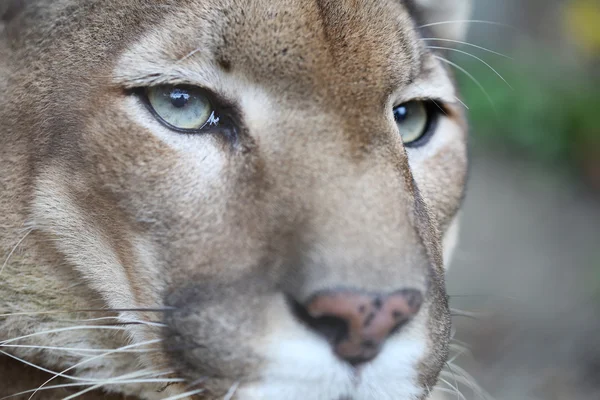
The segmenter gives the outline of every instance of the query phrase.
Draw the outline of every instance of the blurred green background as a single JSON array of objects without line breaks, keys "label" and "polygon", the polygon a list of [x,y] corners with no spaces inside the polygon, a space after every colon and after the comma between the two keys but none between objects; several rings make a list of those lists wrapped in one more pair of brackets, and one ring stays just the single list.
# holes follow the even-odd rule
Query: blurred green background
[{"label": "blurred green background", "polygon": [[[471,172],[464,209],[461,239],[448,274],[448,287],[454,314],[456,360],[450,364],[453,372],[441,386],[450,392],[445,399],[548,400],[600,400],[600,0],[473,0],[475,4],[473,20],[494,23],[472,22],[467,42],[443,54],[475,79],[459,69],[451,67],[461,86],[461,98],[468,107],[471,126]],[[474,376],[465,383],[452,375],[464,376],[464,371]],[[447,42],[432,42],[428,45],[450,47]],[[465,318],[473,312],[485,318]],[[494,54],[473,46],[480,46],[503,55]],[[460,389],[461,395],[455,393],[454,386]],[[476,380],[483,390],[473,385]],[[503,77],[505,82],[491,68]]]},{"label": "blurred green background", "polygon": [[554,1],[550,0],[500,1],[476,0],[475,18],[490,20],[500,12],[506,26],[478,23],[471,24],[471,39],[483,46],[507,56],[503,57],[469,46],[458,48],[484,60],[504,78],[506,83],[488,66],[473,57],[455,51],[448,55],[477,80],[479,85],[461,71],[455,71],[462,87],[464,100],[470,109],[473,137],[476,145],[490,146],[516,152],[540,162],[563,166],[600,192],[600,124],[598,120],[600,109],[600,0]]}]

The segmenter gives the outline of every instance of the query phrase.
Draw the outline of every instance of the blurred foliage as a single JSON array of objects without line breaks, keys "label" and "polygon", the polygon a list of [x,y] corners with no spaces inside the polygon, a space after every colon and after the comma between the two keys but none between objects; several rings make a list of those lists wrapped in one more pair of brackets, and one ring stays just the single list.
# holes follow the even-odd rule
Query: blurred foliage
[{"label": "blurred foliage", "polygon": [[[570,167],[600,190],[600,0],[568,0],[561,4],[558,13],[559,21],[547,20],[537,14],[529,16],[528,25],[543,24],[553,24],[562,40],[548,39],[515,32],[514,39],[506,39],[506,32],[502,32],[498,37],[488,37],[488,44],[494,51],[499,46],[511,48],[510,54],[514,59],[504,58],[469,46],[461,49],[484,59],[508,81],[512,89],[486,65],[475,58],[456,52],[451,52],[448,56],[476,78],[481,84],[476,83],[466,74],[456,69],[455,74],[461,84],[462,96],[468,105],[474,142],[504,148],[536,160]],[[470,41],[480,45],[478,36],[473,36]],[[562,20],[563,31],[555,23]]]},{"label": "blurred foliage", "polygon": [[[456,62],[473,75],[480,82],[480,86],[459,70],[455,74],[459,80],[464,101],[468,105],[473,136],[477,142],[482,142],[524,152],[528,156],[547,162],[564,162],[581,170],[585,174],[595,174],[596,168],[600,168],[600,76],[594,77],[583,69],[560,66],[549,52],[535,57],[528,54],[526,63],[522,57],[514,60],[500,59],[488,60],[508,82],[513,90],[485,65],[477,61],[455,58]],[[486,95],[481,87],[487,92],[491,100]]]},{"label": "blurred foliage", "polygon": [[568,32],[569,30],[572,36],[576,38],[578,44],[589,52],[600,52],[600,1],[596,0],[572,0],[568,5],[565,14],[565,21]]}]

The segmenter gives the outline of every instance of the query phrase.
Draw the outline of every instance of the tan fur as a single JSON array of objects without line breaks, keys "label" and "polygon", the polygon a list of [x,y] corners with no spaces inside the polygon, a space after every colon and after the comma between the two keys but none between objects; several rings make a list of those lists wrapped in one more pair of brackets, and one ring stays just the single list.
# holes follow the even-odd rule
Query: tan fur
[{"label": "tan fur", "polygon": [[[190,382],[206,376],[204,399],[219,399],[232,387],[238,387],[235,399],[296,398],[369,400],[424,398],[435,384],[447,354],[450,326],[444,283],[444,265],[454,245],[466,173],[466,127],[451,78],[440,62],[424,46],[418,25],[444,18],[457,19],[467,8],[462,1],[447,1],[438,9],[432,1],[368,0],[94,0],[10,1],[0,7],[0,12],[0,108],[0,268],[0,314],[59,311],[67,313],[0,317],[0,341],[67,326],[136,321],[166,322],[167,327],[127,324],[122,330],[86,329],[39,335],[13,343],[70,348],[105,349],[164,339],[163,344],[148,344],[146,353],[122,353],[98,358],[68,372],[82,378],[107,379],[144,369],[167,371]],[[376,388],[337,389],[332,382],[347,382],[346,368],[328,353],[327,346],[295,319],[285,303],[284,294],[302,302],[323,289],[338,288],[385,292],[414,287],[427,294],[420,314],[390,340],[390,346],[364,372],[364,379]],[[208,88],[234,105],[240,114],[239,130],[233,143],[217,135],[186,136],[166,129],[151,116],[130,89],[164,83],[185,83]],[[404,148],[391,114],[392,106],[411,100],[430,98],[443,102],[447,110],[430,142],[418,149]],[[4,351],[50,370],[62,370],[89,357],[73,352],[0,347]],[[185,392],[185,385],[153,384],[107,385],[104,390],[151,400]],[[0,375],[0,396],[15,393],[21,386]],[[161,308],[169,306],[175,311],[74,312],[78,310]],[[302,362],[324,368],[331,376],[312,377]],[[65,321],[113,316],[119,320],[71,323]],[[436,33],[456,40],[461,31],[438,29]],[[397,372],[392,360],[407,353]],[[289,351],[307,345],[307,353]]]}]

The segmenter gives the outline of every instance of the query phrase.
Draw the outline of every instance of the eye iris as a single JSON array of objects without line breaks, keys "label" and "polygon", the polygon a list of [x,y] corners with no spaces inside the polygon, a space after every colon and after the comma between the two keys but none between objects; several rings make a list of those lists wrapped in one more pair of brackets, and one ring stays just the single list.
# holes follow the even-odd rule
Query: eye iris
[{"label": "eye iris", "polygon": [[202,129],[206,124],[216,125],[218,121],[216,115],[213,119],[214,110],[208,97],[201,89],[192,87],[177,87],[165,85],[166,86],[157,86],[148,88],[145,93],[148,104],[161,123],[167,124],[167,127],[188,131],[194,131]]},{"label": "eye iris", "polygon": [[426,103],[422,101],[412,101],[396,106],[393,110],[394,118],[400,134],[405,145],[407,145],[415,143],[427,133],[429,124],[429,113]]},{"label": "eye iris", "polygon": [[171,103],[173,106],[177,108],[181,108],[185,107],[188,103],[190,99],[190,94],[180,89],[174,89],[170,94]]}]

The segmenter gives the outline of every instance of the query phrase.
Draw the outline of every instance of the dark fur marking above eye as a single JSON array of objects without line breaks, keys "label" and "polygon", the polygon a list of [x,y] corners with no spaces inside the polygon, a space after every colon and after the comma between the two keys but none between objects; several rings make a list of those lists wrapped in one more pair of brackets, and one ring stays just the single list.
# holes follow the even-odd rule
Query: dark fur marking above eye
[{"label": "dark fur marking above eye", "polygon": [[222,69],[226,72],[230,72],[232,69],[232,63],[230,59],[224,56],[217,59],[217,62]]}]

